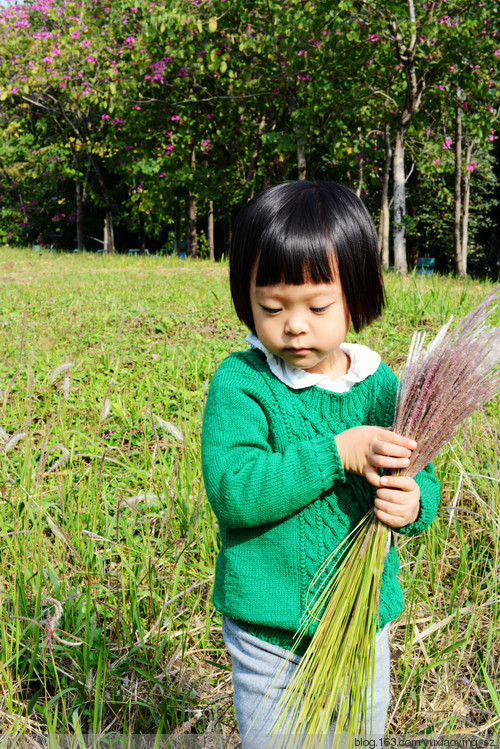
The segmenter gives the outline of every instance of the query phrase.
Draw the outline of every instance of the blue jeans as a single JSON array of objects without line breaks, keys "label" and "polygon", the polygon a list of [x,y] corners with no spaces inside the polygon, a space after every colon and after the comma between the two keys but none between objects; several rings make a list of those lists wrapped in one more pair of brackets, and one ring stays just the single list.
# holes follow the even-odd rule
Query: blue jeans
[{"label": "blue jeans", "polygon": [[[301,657],[249,634],[228,617],[222,617],[223,637],[232,659],[233,700],[243,749],[262,749],[285,746],[285,736],[271,736],[271,730],[277,714],[276,709],[286,687]],[[378,634],[376,642],[375,669],[373,696],[370,682],[368,686],[367,724],[372,726],[371,737],[384,735],[390,696],[390,659],[387,626]],[[332,745],[323,737],[318,737],[318,748]],[[297,749],[304,743],[297,736]],[[332,723],[332,735],[335,728]]]}]

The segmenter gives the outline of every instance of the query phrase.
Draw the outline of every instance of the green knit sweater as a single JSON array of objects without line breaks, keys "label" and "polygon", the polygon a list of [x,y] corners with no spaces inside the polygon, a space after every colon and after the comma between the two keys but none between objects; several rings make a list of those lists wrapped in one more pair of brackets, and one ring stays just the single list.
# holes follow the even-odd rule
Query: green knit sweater
[{"label": "green knit sweater", "polygon": [[[336,448],[335,435],[349,428],[361,425],[391,426],[398,379],[383,362],[376,372],[341,395],[315,386],[297,390],[291,389],[272,374],[262,353],[255,349],[230,355],[222,362],[212,379],[205,408],[202,437],[202,466],[207,495],[219,523],[222,545],[217,559],[213,600],[218,611],[236,620],[249,632],[265,640],[289,649],[293,646],[293,635],[300,625],[312,579],[325,560],[373,505],[375,490],[364,478],[344,471]],[[397,578],[399,561],[393,544],[384,563],[379,602],[379,629],[399,615],[403,607],[403,594]],[[421,508],[417,522],[398,530],[409,535],[419,533],[430,524],[436,513],[439,500],[439,485],[430,465],[415,477],[421,491]]]}]

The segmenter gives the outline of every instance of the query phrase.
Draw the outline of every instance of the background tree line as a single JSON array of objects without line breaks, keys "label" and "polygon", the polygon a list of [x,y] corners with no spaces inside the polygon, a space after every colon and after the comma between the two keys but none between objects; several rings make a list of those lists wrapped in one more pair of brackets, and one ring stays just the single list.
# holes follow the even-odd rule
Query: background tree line
[{"label": "background tree line", "polygon": [[500,272],[498,196],[499,154],[497,129],[499,114],[500,9],[497,0],[338,0],[168,0],[136,0],[134,6],[117,0],[38,0],[15,4],[11,1],[0,12],[0,241],[18,244],[40,242],[67,249],[102,246],[109,252],[135,245],[153,250],[186,242],[187,254],[221,255],[229,245],[232,215],[252,193],[268,184],[287,178],[333,179],[350,185],[365,201],[378,223],[383,264],[404,271],[425,254],[438,258],[438,266],[464,275],[468,267]]}]

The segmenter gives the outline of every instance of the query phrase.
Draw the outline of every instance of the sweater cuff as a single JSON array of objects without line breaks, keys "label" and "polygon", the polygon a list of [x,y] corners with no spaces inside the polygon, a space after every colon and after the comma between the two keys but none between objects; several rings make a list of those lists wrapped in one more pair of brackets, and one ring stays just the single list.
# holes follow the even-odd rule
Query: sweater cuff
[{"label": "sweater cuff", "polygon": [[329,488],[334,483],[326,478],[333,476],[335,481],[346,482],[345,473],[338,451],[335,439],[334,437],[327,437],[325,440],[325,448],[318,451],[317,458],[318,467],[325,479],[325,489]]}]

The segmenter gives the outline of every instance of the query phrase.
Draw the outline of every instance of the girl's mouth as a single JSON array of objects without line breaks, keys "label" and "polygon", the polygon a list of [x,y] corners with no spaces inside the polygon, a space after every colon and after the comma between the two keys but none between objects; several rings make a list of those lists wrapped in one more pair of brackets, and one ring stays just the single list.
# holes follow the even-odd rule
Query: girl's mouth
[{"label": "girl's mouth", "polygon": [[310,348],[299,348],[287,347],[286,351],[294,355],[302,355],[306,354],[310,352]]}]

